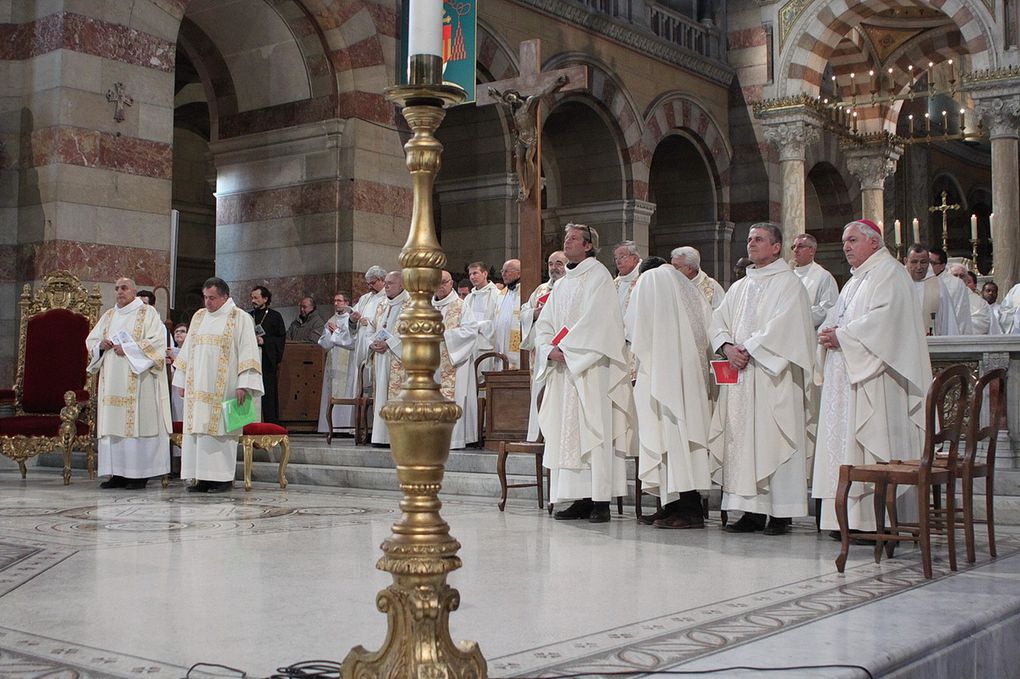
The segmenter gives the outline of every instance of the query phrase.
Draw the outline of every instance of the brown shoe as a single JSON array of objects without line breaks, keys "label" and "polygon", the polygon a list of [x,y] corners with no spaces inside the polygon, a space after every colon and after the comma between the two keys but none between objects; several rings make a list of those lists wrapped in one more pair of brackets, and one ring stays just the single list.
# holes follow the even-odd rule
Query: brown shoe
[{"label": "brown shoe", "polygon": [[672,529],[703,529],[705,526],[703,517],[699,515],[678,514],[674,514],[657,520],[652,524],[657,528]]}]

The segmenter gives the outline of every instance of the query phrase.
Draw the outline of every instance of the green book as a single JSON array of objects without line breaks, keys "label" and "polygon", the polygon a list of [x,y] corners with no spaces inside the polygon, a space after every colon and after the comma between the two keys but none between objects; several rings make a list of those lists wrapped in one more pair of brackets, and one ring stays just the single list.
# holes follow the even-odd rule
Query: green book
[{"label": "green book", "polygon": [[221,405],[223,415],[224,429],[227,433],[242,429],[246,425],[256,421],[256,414],[254,402],[254,398],[250,395],[245,400],[243,405],[238,404],[236,398],[224,401]]}]

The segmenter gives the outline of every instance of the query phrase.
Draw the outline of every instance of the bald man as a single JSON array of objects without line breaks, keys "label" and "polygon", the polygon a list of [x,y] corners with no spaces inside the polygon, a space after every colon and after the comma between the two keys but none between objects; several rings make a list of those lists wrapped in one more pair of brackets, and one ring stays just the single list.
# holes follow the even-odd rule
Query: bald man
[{"label": "bald man", "polygon": [[509,368],[513,370],[520,368],[521,322],[521,305],[519,284],[521,272],[521,262],[517,259],[511,259],[504,262],[501,273],[505,287],[500,291],[494,324],[494,340],[495,350],[506,355],[509,361]]}]

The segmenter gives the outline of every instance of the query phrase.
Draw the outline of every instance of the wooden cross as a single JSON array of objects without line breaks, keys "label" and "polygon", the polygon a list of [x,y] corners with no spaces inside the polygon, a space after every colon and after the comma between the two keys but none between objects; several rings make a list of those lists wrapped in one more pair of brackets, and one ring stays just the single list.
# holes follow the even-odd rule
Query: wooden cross
[{"label": "wooden cross", "polygon": [[933,206],[929,207],[929,213],[942,212],[942,247],[948,254],[948,220],[947,222],[948,211],[961,209],[960,204],[947,204],[947,197],[948,195],[946,191],[941,191],[941,205]]},{"label": "wooden cross", "polygon": [[[522,99],[553,90],[559,92],[583,90],[588,88],[588,71],[585,65],[577,65],[545,72],[541,71],[540,52],[540,39],[533,39],[519,43],[519,77],[493,82],[479,88],[476,94],[476,105],[481,106],[502,103],[498,96],[490,92],[490,88],[502,94],[512,90]],[[541,134],[542,117],[539,100],[535,100],[533,110],[534,119],[530,121],[535,139],[532,157],[534,165],[532,187],[521,187],[524,199],[519,202],[519,258],[521,262],[520,299],[525,302],[541,281],[543,260],[541,248],[542,227],[541,210]],[[526,368],[526,352],[521,352],[522,368]]]},{"label": "wooden cross", "polygon": [[107,101],[115,104],[114,120],[119,123],[124,121],[125,117],[125,106],[133,106],[133,98],[125,94],[125,87],[123,83],[119,82],[115,82],[112,90],[108,90],[106,94]]}]

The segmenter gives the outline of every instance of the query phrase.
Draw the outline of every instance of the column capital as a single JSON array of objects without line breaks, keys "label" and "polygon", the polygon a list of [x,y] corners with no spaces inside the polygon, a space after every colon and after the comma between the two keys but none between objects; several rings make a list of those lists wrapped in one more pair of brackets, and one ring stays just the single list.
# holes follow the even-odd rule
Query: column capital
[{"label": "column capital", "polygon": [[883,145],[879,147],[862,147],[847,149],[845,153],[847,169],[860,183],[863,190],[881,190],[884,186],[885,179],[896,171],[897,163],[902,153],[902,148],[894,145]]},{"label": "column capital", "polygon": [[1013,93],[988,96],[979,96],[975,94],[975,110],[989,130],[991,139],[1002,138],[1017,138],[1020,134],[1020,94]]},{"label": "column capital", "polygon": [[821,140],[821,129],[811,121],[805,120],[778,120],[763,122],[763,130],[765,138],[769,143],[776,147],[780,155],[780,161],[786,161],[790,160],[805,161],[807,147],[816,143]]}]

